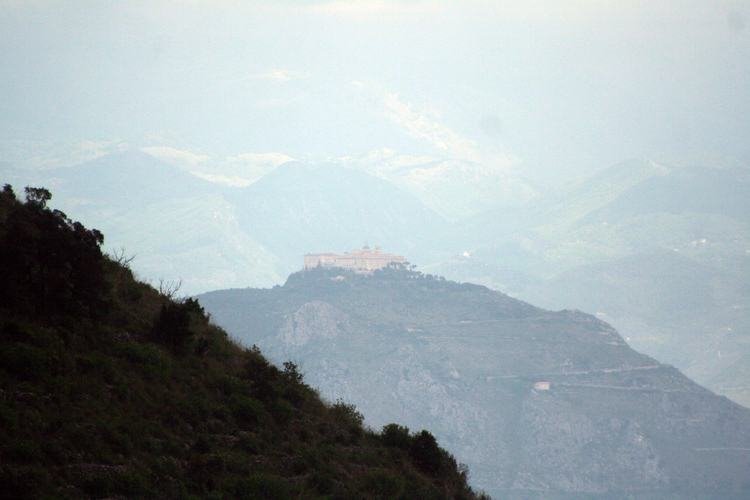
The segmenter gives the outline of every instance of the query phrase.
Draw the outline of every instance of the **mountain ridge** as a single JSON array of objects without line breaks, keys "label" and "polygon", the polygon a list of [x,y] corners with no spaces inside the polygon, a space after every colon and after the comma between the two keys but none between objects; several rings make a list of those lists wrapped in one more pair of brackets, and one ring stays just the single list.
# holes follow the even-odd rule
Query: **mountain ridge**
[{"label": "mountain ridge", "polygon": [[[481,286],[457,283],[403,270],[381,270],[368,277],[335,269],[305,271],[291,275],[284,286],[271,289],[218,291],[199,296],[216,321],[242,342],[259,344],[273,359],[290,358],[312,374],[310,381],[330,397],[345,396],[362,408],[368,422],[375,425],[397,416],[408,425],[427,421],[447,447],[472,468],[475,485],[503,498],[623,497],[706,498],[719,494],[741,498],[750,491],[750,484],[739,479],[750,464],[750,455],[738,449],[750,446],[750,411],[693,383],[677,370],[632,350],[612,327],[597,318],[577,311],[545,311]],[[700,448],[738,448],[707,458]],[[536,383],[550,383],[549,390],[537,389]]]}]

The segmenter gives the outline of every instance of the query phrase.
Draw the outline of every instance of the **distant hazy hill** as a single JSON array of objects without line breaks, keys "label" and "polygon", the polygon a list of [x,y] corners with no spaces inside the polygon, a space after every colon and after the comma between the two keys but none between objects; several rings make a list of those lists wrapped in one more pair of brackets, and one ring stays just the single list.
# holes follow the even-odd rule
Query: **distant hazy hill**
[{"label": "distant hazy hill", "polygon": [[[480,286],[450,282],[400,270],[387,270],[368,277],[333,269],[302,272],[290,276],[283,288],[216,291],[199,298],[218,323],[243,342],[259,344],[273,359],[294,359],[308,375],[308,380],[326,395],[350,399],[363,409],[368,422],[376,426],[394,419],[409,425],[428,425],[457,457],[471,466],[474,483],[501,498],[580,498],[584,497],[693,498],[743,498],[750,494],[750,411],[693,383],[675,369],[631,349],[609,325],[581,312],[549,312]],[[549,391],[534,387],[537,382],[550,382]]]},{"label": "distant hazy hill", "polygon": [[51,186],[59,196],[74,198],[81,204],[93,204],[111,206],[135,206],[162,201],[167,199],[192,198],[217,191],[211,184],[137,150],[133,150],[104,156],[78,165],[56,169],[45,174],[55,180],[55,184]]},{"label": "distant hazy hill", "polygon": [[54,206],[68,213],[75,213],[84,223],[102,229],[109,236],[105,246],[109,249],[124,248],[127,255],[136,255],[132,265],[142,278],[157,282],[161,279],[172,281],[182,280],[182,293],[194,293],[225,286],[237,286],[252,283],[271,285],[281,279],[277,271],[278,259],[238,226],[235,208],[225,198],[230,189],[209,183],[139,151],[129,151],[99,158],[80,165],[41,171],[13,171],[10,179],[21,185],[40,185],[52,187],[55,193]]},{"label": "distant hazy hill", "polygon": [[735,371],[739,360],[750,361],[750,227],[750,169],[728,169],[688,168],[650,177],[631,187],[606,204],[580,218],[549,254],[556,254],[564,260],[581,258],[579,263],[561,267],[561,272],[549,282],[528,290],[527,297],[553,307],[575,307],[602,313],[623,331],[637,347],[676,364],[710,387],[750,406],[750,380],[746,373]]},{"label": "distant hazy hill", "polygon": [[423,262],[441,254],[439,240],[445,232],[446,222],[410,194],[383,180],[358,170],[337,165],[290,163],[277,168],[247,188],[231,188],[208,182],[141,152],[129,151],[103,157],[80,165],[43,171],[15,171],[6,167],[1,173],[16,183],[51,186],[56,192],[55,207],[78,214],[84,222],[101,228],[109,235],[108,248],[124,246],[127,252],[137,254],[132,267],[148,279],[183,280],[182,292],[193,293],[230,286],[266,286],[283,281],[283,277],[300,268],[303,254],[313,251],[343,251],[369,243]]},{"label": "distant hazy hill", "polygon": [[485,165],[471,161],[455,159],[436,159],[424,157],[400,156],[391,151],[385,150],[358,159],[353,158],[344,163],[352,167],[361,169],[390,182],[412,194],[427,206],[449,220],[458,221],[500,207],[523,206],[540,197],[538,189],[529,182],[502,165]]},{"label": "distant hazy hill", "polygon": [[231,200],[236,208],[241,227],[282,260],[284,268],[289,272],[300,269],[303,254],[316,251],[343,251],[366,243],[382,246],[388,250],[419,260],[434,253],[445,226],[443,219],[420,203],[416,198],[387,182],[360,171],[331,164],[286,163],[248,187],[234,191]]},{"label": "distant hazy hill", "polygon": [[596,312],[602,318],[616,323],[632,346],[667,362],[677,365],[706,385],[725,394],[746,405],[750,404],[750,371],[743,366],[750,367],[750,297],[748,264],[737,263],[736,272],[730,272],[710,266],[672,251],[659,253],[638,254],[569,270],[528,292],[532,300],[549,307],[570,304]]},{"label": "distant hazy hill", "polygon": [[744,219],[750,214],[750,168],[694,168],[675,169],[663,175],[652,176],[629,188],[600,209],[587,215],[585,222],[592,222],[598,220],[620,220],[630,217],[652,213],[693,214],[718,214],[733,218]]},{"label": "distant hazy hill", "polygon": [[[430,268],[430,272],[438,272],[454,278],[481,282],[551,308],[577,308],[601,315],[616,326],[639,349],[673,363],[707,386],[750,406],[750,381],[745,370],[737,370],[750,351],[750,252],[750,170],[741,168],[671,168],[649,161],[630,161],[611,167],[575,187],[564,196],[522,217],[517,214],[486,214],[475,219],[467,231],[469,257],[458,256]],[[487,228],[483,243],[479,236],[481,227]]]}]

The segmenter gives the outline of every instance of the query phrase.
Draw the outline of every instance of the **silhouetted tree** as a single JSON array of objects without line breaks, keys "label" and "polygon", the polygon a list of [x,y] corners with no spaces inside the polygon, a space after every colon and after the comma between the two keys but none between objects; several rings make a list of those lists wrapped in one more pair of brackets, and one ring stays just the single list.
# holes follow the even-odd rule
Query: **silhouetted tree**
[{"label": "silhouetted tree", "polygon": [[269,363],[262,355],[258,347],[254,345],[246,352],[246,360],[244,365],[243,376],[251,382],[251,391],[254,397],[260,400],[267,402],[272,401],[278,397],[278,392],[274,384],[279,377],[281,372],[274,366]]},{"label": "silhouetted tree", "polygon": [[300,373],[297,365],[291,361],[287,361],[283,363],[283,373],[286,378],[290,381],[296,383],[302,383],[303,379],[303,375]]},{"label": "silhouetted tree", "polygon": [[28,205],[42,209],[46,208],[46,203],[52,198],[50,191],[44,188],[26,187],[25,189],[26,201]]},{"label": "silhouetted tree", "polygon": [[207,321],[204,310],[196,299],[189,298],[181,302],[174,302],[170,301],[162,306],[152,329],[152,336],[156,341],[166,345],[176,351],[182,351],[194,336],[194,332],[190,325],[195,323]]},{"label": "silhouetted tree", "polygon": [[420,469],[429,474],[435,476],[441,470],[442,460],[442,453],[433,435],[425,430],[423,430],[413,437],[410,449],[410,454],[414,462]]},{"label": "silhouetted tree", "polygon": [[61,211],[48,209],[46,205],[51,198],[50,192],[43,188],[26,187],[26,203],[21,203],[16,199],[11,186],[5,185],[0,200],[3,226],[0,233],[0,305],[23,312],[42,315],[69,314],[92,316],[99,314],[104,309],[105,285],[103,266],[103,258],[100,247],[103,242],[103,236],[99,231],[86,229],[81,223],[72,221]]},{"label": "silhouetted tree", "polygon": [[400,424],[392,423],[384,426],[381,433],[381,438],[386,445],[403,449],[408,449],[411,443],[411,439],[408,427],[399,425]]}]

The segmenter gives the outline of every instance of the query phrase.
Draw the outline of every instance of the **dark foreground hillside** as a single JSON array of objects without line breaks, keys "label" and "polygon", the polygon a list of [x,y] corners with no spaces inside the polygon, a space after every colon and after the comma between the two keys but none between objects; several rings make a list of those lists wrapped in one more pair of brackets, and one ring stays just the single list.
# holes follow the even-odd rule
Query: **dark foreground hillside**
[{"label": "dark foreground hillside", "polygon": [[244,349],[230,341],[222,330],[212,325],[196,300],[171,300],[168,286],[159,291],[134,279],[125,260],[101,255],[102,235],[69,220],[65,214],[47,209],[48,191],[27,189],[27,201],[21,204],[7,185],[0,199],[0,498],[152,497],[157,498],[474,498],[466,483],[466,471],[425,432],[411,433],[404,427],[389,424],[379,434],[362,427],[362,415],[346,403],[325,404],[290,362],[282,370],[268,363],[257,349]]}]

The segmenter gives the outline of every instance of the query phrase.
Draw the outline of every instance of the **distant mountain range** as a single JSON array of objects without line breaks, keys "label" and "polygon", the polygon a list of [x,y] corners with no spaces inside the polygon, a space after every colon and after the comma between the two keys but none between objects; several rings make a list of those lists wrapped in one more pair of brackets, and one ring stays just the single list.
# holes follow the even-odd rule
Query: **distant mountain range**
[{"label": "distant mountain range", "polygon": [[368,277],[339,269],[315,269],[291,275],[283,287],[215,291],[198,297],[217,322],[244,344],[256,344],[276,362],[292,359],[308,374],[306,379],[332,400],[340,397],[355,402],[375,429],[392,420],[432,429],[457,458],[470,466],[473,484],[500,498],[746,498],[750,493],[750,411],[693,383],[676,369],[632,350],[614,328],[590,315],[572,311],[548,312],[481,286],[452,282],[405,270],[387,269]]},{"label": "distant mountain range", "polygon": [[192,293],[224,286],[239,286],[249,282],[270,285],[282,278],[277,272],[278,258],[242,230],[238,222],[236,208],[227,201],[228,188],[210,183],[139,151],[130,151],[104,157],[76,166],[36,172],[24,170],[8,171],[2,175],[16,185],[46,185],[55,192],[55,207],[77,215],[87,225],[100,228],[108,237],[104,247],[118,251],[123,247],[127,255],[136,255],[132,265],[142,278],[155,282],[163,279],[171,282],[182,281],[182,293]]},{"label": "distant mountain range", "polygon": [[284,271],[293,272],[300,268],[302,255],[310,251],[348,249],[368,243],[377,244],[418,261],[434,258],[446,224],[443,218],[424,206],[418,199],[385,181],[358,170],[330,164],[306,164],[291,162],[279,167],[249,187],[233,191],[229,199],[236,208],[240,226],[281,259]]},{"label": "distant mountain range", "polygon": [[364,157],[348,159],[338,162],[343,165],[361,170],[388,181],[412,194],[428,207],[447,219],[453,221],[459,221],[495,209],[529,205],[533,201],[540,200],[540,189],[532,183],[502,165],[485,165],[467,160],[449,159],[437,159],[426,157],[397,155],[391,151],[386,150],[373,153]]},{"label": "distant mountain range", "polygon": [[458,280],[480,283],[551,309],[576,308],[593,313],[613,324],[633,347],[675,365],[702,384],[750,406],[750,401],[750,278],[750,170],[745,168],[676,168],[647,160],[632,160],[607,168],[590,178],[556,194],[539,189],[501,169],[485,169],[467,162],[395,157],[342,160],[334,164],[285,163],[247,187],[229,187],[207,181],[141,152],[128,151],[76,166],[43,171],[13,170],[10,165],[0,164],[0,176],[16,185],[46,185],[55,191],[55,206],[77,214],[86,224],[102,229],[108,237],[105,246],[137,254],[132,267],[145,279],[182,281],[182,293],[192,294],[220,288],[277,285],[300,266],[304,252],[348,250],[369,243],[406,256],[423,270]]},{"label": "distant mountain range", "polygon": [[438,240],[445,232],[446,222],[412,195],[383,180],[356,169],[329,164],[285,163],[248,187],[229,187],[209,182],[139,151],[130,151],[93,160],[80,165],[43,171],[13,170],[7,167],[0,172],[7,181],[17,185],[43,185],[55,190],[55,207],[77,213],[83,221],[111,235],[104,246],[111,248],[139,249],[132,266],[147,279],[183,280],[182,292],[190,294],[230,286],[269,285],[283,281],[283,277],[300,268],[303,254],[314,250],[347,249],[369,243],[380,245],[418,261],[427,261],[438,255]]}]

